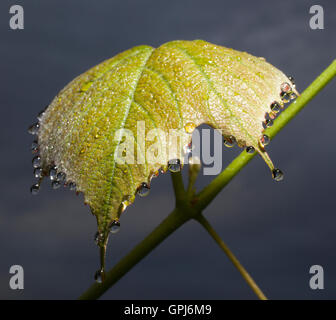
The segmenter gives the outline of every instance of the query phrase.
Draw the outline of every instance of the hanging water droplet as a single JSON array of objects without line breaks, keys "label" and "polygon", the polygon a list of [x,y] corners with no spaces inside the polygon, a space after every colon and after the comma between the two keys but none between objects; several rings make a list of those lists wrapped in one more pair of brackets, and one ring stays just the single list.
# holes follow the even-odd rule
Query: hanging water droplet
[{"label": "hanging water droplet", "polygon": [[57,180],[61,182],[64,182],[66,179],[66,174],[63,172],[61,172],[57,174]]},{"label": "hanging water droplet", "polygon": [[271,127],[273,124],[273,120],[271,119],[266,119],[265,122],[265,126],[267,127]]},{"label": "hanging water droplet", "polygon": [[34,171],[34,177],[37,178],[41,178],[42,176],[43,171],[42,168],[38,167],[39,168],[35,168]]},{"label": "hanging water droplet", "polygon": [[188,123],[184,126],[185,131],[190,134],[193,133],[194,129],[195,131],[196,125],[194,123],[190,122]]},{"label": "hanging water droplet", "polygon": [[282,92],[288,93],[292,91],[292,89],[290,85],[286,82],[285,82],[281,84],[280,89]]},{"label": "hanging water droplet", "polygon": [[227,138],[225,138],[223,142],[225,146],[230,148],[234,146],[236,142],[236,141],[235,137],[231,136]]},{"label": "hanging water droplet", "polygon": [[283,176],[284,176],[282,171],[281,170],[276,168],[276,170],[275,168],[272,172],[272,176],[274,180],[279,181],[283,180]]},{"label": "hanging water droplet", "polygon": [[40,186],[39,184],[35,184],[31,186],[30,191],[32,195],[37,195],[39,192]]},{"label": "hanging water droplet", "polygon": [[51,179],[52,181],[57,180],[57,167],[55,166],[53,167],[49,170],[50,181]]},{"label": "hanging water droplet", "polygon": [[59,188],[60,188],[61,185],[59,181],[56,180],[52,182],[52,188],[55,190]]},{"label": "hanging water droplet", "polygon": [[261,139],[261,143],[265,146],[269,144],[270,140],[270,138],[268,136],[264,134]]},{"label": "hanging water droplet", "polygon": [[[45,110],[42,110],[42,111],[38,113],[37,117],[38,121],[41,121],[43,116],[45,112]],[[47,105],[46,109],[48,107]]]},{"label": "hanging water droplet", "polygon": [[288,103],[290,100],[290,94],[285,92],[281,92],[280,95],[280,97],[284,103]]},{"label": "hanging water droplet", "polygon": [[96,244],[97,245],[98,245],[104,241],[104,234],[98,231],[97,231],[95,235],[94,240]]},{"label": "hanging water droplet", "polygon": [[271,108],[272,112],[278,113],[281,109],[281,105],[277,102],[273,102],[271,105]]},{"label": "hanging water droplet", "polygon": [[247,153],[251,153],[251,154],[255,152],[255,148],[252,146],[247,146],[245,150],[246,150]]},{"label": "hanging water droplet", "polygon": [[33,158],[32,163],[33,167],[36,168],[40,167],[41,165],[41,160],[40,156],[37,156]]},{"label": "hanging water droplet", "polygon": [[74,182],[70,182],[69,185],[69,189],[72,191],[76,191],[76,184]]},{"label": "hanging water droplet", "polygon": [[35,139],[35,141],[33,141],[31,145],[31,149],[32,153],[36,153],[38,150],[38,143]]},{"label": "hanging water droplet", "polygon": [[113,221],[112,221],[109,227],[110,233],[115,234],[119,232],[120,230],[120,224],[119,220],[115,220]]},{"label": "hanging water droplet", "polygon": [[97,283],[101,283],[103,282],[104,272],[104,271],[100,269],[101,270],[97,270],[95,273],[94,278]]},{"label": "hanging water droplet", "polygon": [[294,77],[290,76],[288,78],[291,82],[294,87],[295,85],[295,81]]},{"label": "hanging water droplet", "polygon": [[297,98],[297,96],[293,91],[290,95],[290,99],[293,100]]},{"label": "hanging water droplet", "polygon": [[38,133],[38,131],[40,127],[39,123],[34,123],[36,124],[31,125],[28,130],[28,133],[33,135],[37,135]]},{"label": "hanging water droplet", "polygon": [[172,173],[176,172],[179,172],[181,169],[181,163],[179,159],[173,159],[168,161],[168,167],[169,171],[174,172]]},{"label": "hanging water droplet", "polygon": [[147,183],[143,182],[139,188],[138,189],[137,194],[142,197],[147,196],[149,193],[150,189]]}]

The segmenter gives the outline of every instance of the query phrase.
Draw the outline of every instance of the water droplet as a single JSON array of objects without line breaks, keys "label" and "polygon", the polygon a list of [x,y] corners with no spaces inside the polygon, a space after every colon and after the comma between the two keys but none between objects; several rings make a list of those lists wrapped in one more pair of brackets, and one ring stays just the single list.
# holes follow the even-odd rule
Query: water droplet
[{"label": "water droplet", "polygon": [[66,174],[63,172],[61,172],[57,174],[57,180],[61,182],[64,182],[66,179]]},{"label": "water droplet", "polygon": [[265,125],[267,128],[272,126],[273,124],[273,120],[271,119],[266,119],[265,121]]},{"label": "water droplet", "polygon": [[41,178],[42,176],[43,171],[42,168],[38,167],[39,168],[35,168],[34,171],[34,177],[37,178]]},{"label": "water droplet", "polygon": [[110,231],[110,233],[115,234],[119,232],[120,230],[120,224],[119,220],[116,220],[112,221],[109,227]]},{"label": "water droplet", "polygon": [[95,235],[94,240],[96,244],[97,245],[99,245],[102,241],[103,243],[104,238],[104,234],[99,232],[98,230]]},{"label": "water droplet", "polygon": [[38,123],[34,123],[36,124],[31,125],[28,130],[28,133],[33,135],[37,135],[38,133],[39,127],[40,129],[40,124]]},{"label": "water droplet", "polygon": [[271,105],[271,108],[272,112],[278,113],[281,109],[281,105],[277,102],[273,102]]},{"label": "water droplet", "polygon": [[224,142],[223,142],[225,146],[230,148],[234,146],[236,142],[236,141],[235,137],[231,136],[229,137],[224,139]]},{"label": "water droplet", "polygon": [[57,180],[57,167],[55,166],[51,168],[49,172],[50,180]]},{"label": "water droplet", "polygon": [[97,283],[102,283],[103,281],[104,275],[104,271],[100,269],[101,270],[97,270],[95,273],[94,278]]},{"label": "water droplet", "polygon": [[270,139],[267,135],[263,135],[261,139],[261,143],[265,146],[269,144],[270,143]]},{"label": "water droplet", "polygon": [[276,170],[275,168],[272,172],[272,176],[274,180],[279,181],[283,180],[283,176],[284,176],[282,171],[281,170],[276,168]]},{"label": "water droplet", "polygon": [[281,92],[280,95],[280,97],[284,103],[288,103],[290,100],[290,94],[285,92]]},{"label": "water droplet", "polygon": [[285,82],[281,84],[280,89],[282,92],[288,93],[292,91],[292,89],[290,85],[286,82]]},{"label": "water droplet", "polygon": [[32,195],[37,195],[39,192],[40,186],[39,184],[35,184],[31,186],[30,191]]},{"label": "water droplet", "polygon": [[169,171],[174,172],[179,172],[181,169],[181,163],[179,159],[173,159],[168,161],[168,167]]},{"label": "water droplet", "polygon": [[290,99],[293,100],[297,98],[297,96],[293,91],[290,95]]},{"label": "water droplet", "polygon": [[149,193],[150,189],[147,183],[143,182],[139,188],[138,189],[137,194],[142,197],[147,196]]},{"label": "water droplet", "polygon": [[291,82],[294,87],[295,85],[295,81],[294,77],[290,76],[288,78]]},{"label": "water droplet", "polygon": [[76,191],[76,184],[74,182],[70,182],[69,185],[69,189],[72,191]]},{"label": "water droplet", "polygon": [[32,153],[36,153],[38,150],[38,143],[35,139],[35,141],[33,141],[31,145],[31,149]]},{"label": "water droplet", "polygon": [[52,182],[52,188],[55,190],[59,188],[60,188],[61,184],[59,181],[56,180]]},{"label": "water droplet", "polygon": [[32,163],[33,167],[35,168],[39,168],[41,165],[41,160],[40,156],[37,156],[33,158]]},{"label": "water droplet", "polygon": [[[45,110],[42,110],[42,111],[38,113],[37,117],[38,121],[41,121],[44,114],[45,114]],[[46,109],[48,107],[47,105]]]},{"label": "water droplet", "polygon": [[190,134],[193,133],[194,129],[195,131],[196,125],[194,123],[190,122],[188,122],[184,127],[185,131]]},{"label": "water droplet", "polygon": [[247,146],[245,150],[246,150],[247,153],[251,153],[251,154],[255,152],[255,148],[252,146]]}]

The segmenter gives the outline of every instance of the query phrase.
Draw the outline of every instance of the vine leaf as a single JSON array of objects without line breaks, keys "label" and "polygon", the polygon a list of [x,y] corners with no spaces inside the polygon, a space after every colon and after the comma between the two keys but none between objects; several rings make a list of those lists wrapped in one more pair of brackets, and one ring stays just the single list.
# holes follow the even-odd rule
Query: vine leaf
[{"label": "vine leaf", "polygon": [[[40,115],[38,123],[30,129],[38,138],[36,142],[40,153],[34,161],[41,177],[50,175],[56,186],[60,179],[84,194],[86,202],[90,207],[98,222],[98,245],[105,247],[110,229],[116,230],[120,214],[134,199],[137,192],[144,194],[149,189],[151,178],[167,168],[167,162],[149,161],[147,151],[155,143],[163,159],[176,161],[170,164],[172,170],[179,170],[180,151],[191,141],[191,134],[194,128],[204,123],[221,131],[227,145],[235,143],[249,151],[258,151],[272,171],[275,179],[280,180],[282,171],[275,169],[265,149],[267,138],[263,133],[264,127],[270,125],[277,112],[283,107],[284,103],[298,94],[293,81],[262,58],[199,40],[169,42],[155,49],[145,45],[132,48],[94,67],[73,80],[57,95],[45,111]],[[173,146],[167,136],[158,135],[144,142],[140,138],[141,130],[148,132],[153,129],[160,130],[166,135],[174,128],[186,133],[175,157],[165,154]],[[124,132],[131,132],[133,147],[130,156],[138,160],[133,163],[117,161],[116,156],[123,156],[125,145]]]}]

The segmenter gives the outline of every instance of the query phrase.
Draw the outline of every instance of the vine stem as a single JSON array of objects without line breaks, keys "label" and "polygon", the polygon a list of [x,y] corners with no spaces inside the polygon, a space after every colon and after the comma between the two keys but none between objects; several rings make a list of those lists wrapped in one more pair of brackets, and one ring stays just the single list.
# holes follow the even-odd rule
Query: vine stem
[{"label": "vine stem", "polygon": [[[181,186],[183,187],[182,176],[172,176],[175,194],[181,200],[177,200],[177,208],[165,218],[161,224],[157,227],[143,240],[113,267],[106,275],[105,281],[101,284],[95,283],[85,292],[81,295],[80,299],[97,299],[138,263],[142,259],[161,243],[165,239],[182,225],[189,220],[197,217],[218,194],[246,164],[252,159],[254,155],[243,152],[237,157],[206,187],[192,199],[192,206],[182,201],[180,197]],[[274,123],[273,127],[266,130],[267,135],[272,138],[292,119],[302,110],[309,101],[329,83],[336,74],[336,60],[334,60],[328,68],[318,77],[313,82],[288,108],[281,113]]]},{"label": "vine stem", "polygon": [[267,300],[266,296],[263,293],[259,287],[247,271],[241,264],[229,248],[220,237],[213,228],[207,220],[202,214],[201,214],[194,218],[197,221],[202,225],[209,234],[224,252],[228,257],[233,264],[240,273],[247,283],[255,293],[261,301],[262,300]]}]

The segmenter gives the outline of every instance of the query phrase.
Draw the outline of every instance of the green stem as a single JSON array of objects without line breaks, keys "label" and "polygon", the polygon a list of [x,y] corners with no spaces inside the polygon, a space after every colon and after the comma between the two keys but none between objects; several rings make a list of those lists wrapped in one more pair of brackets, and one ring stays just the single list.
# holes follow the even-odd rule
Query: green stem
[{"label": "green stem", "polygon": [[176,206],[177,206],[184,201],[185,196],[185,192],[183,180],[181,172],[174,172],[176,173],[171,173],[171,175],[173,186],[176,202]]},{"label": "green stem", "polygon": [[228,257],[230,260],[240,273],[247,283],[255,293],[261,301],[262,300],[267,300],[266,296],[265,296],[261,290],[247,271],[241,264],[239,261],[231,251],[229,248],[223,241],[210,224],[202,214],[201,214],[194,218],[206,229],[206,230],[209,234],[215,241]]},{"label": "green stem", "polygon": [[161,224],[157,227],[142,241],[136,246],[123,258],[109,271],[105,275],[105,280],[101,283],[95,283],[84,293],[83,293],[79,299],[86,300],[96,299],[98,298],[121,278],[141,260],[160,244],[165,239],[189,219],[176,208],[168,217],[163,220]]},{"label": "green stem", "polygon": [[[334,60],[328,68],[318,77],[311,84],[288,108],[283,111],[275,121],[273,126],[265,131],[265,132],[271,139],[291,120],[305,107],[307,103],[323,89],[336,75],[336,60]],[[213,179],[211,183],[202,190],[196,197],[197,200],[196,209],[202,211],[233,178],[242,168],[246,166],[249,162],[256,154],[249,154],[244,151],[233,160],[217,177]]]},{"label": "green stem", "polygon": [[[177,208],[156,228],[142,241],[113,267],[110,271],[106,273],[106,280],[101,284],[94,283],[79,299],[97,299],[124,275],[135,265],[172,233],[191,218],[196,217],[216,196],[229,182],[254,156],[243,152],[220,174],[206,187],[195,197],[196,203],[192,208],[186,204],[181,203],[183,210]],[[336,74],[336,59],[302,94],[295,102],[280,115],[271,129],[267,129],[267,134],[272,138],[329,82]],[[181,175],[172,175],[173,183],[176,197],[181,200],[182,189],[185,194]]]}]

